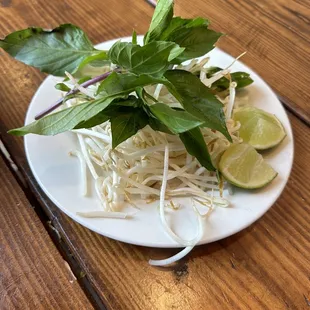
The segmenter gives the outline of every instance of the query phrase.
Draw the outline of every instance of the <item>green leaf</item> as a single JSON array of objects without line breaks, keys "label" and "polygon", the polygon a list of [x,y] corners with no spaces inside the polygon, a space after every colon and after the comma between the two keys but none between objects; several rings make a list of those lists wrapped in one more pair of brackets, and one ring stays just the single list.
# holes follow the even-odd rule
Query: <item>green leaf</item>
[{"label": "green leaf", "polygon": [[78,79],[78,78],[82,78],[85,76],[89,76],[92,78],[105,73],[109,70],[110,70],[111,61],[102,59],[103,60],[98,59],[97,60],[93,60],[85,65],[74,72],[73,76]]},{"label": "green leaf", "polygon": [[[232,81],[233,81],[237,83],[237,87],[235,88],[238,89],[243,88],[253,83],[253,80],[250,78],[250,74],[243,72],[235,72],[230,74],[231,76]],[[225,78],[227,77],[222,77],[222,78],[218,80],[212,84],[211,88],[221,91],[225,90],[229,88],[229,79]]]},{"label": "green leaf", "polygon": [[209,21],[203,18],[188,19],[184,19],[180,17],[174,17],[166,28],[157,40],[176,42],[180,47],[184,47],[185,51],[178,57],[174,59],[173,63],[178,63],[194,58],[199,57],[204,55],[214,48],[214,45],[222,34],[218,32],[208,29]]},{"label": "green leaf", "polygon": [[76,93],[78,94],[65,94],[64,98],[63,99],[62,104],[65,104],[68,100],[73,99],[78,99],[85,100],[85,102],[90,102],[91,100],[91,98],[86,95],[81,93]]},{"label": "green leaf", "polygon": [[111,118],[112,145],[113,148],[117,147],[121,143],[126,140],[130,137],[137,133],[137,131],[145,127],[148,123],[148,117],[142,108],[133,108],[123,113],[121,112],[116,116]]},{"label": "green leaf", "polygon": [[87,81],[91,79],[93,77],[89,76],[85,76],[83,77],[78,80],[78,84],[82,84]]},{"label": "green leaf", "polygon": [[222,69],[222,68],[214,66],[210,66],[212,67],[208,67],[207,70],[206,74],[207,78],[209,78],[216,74],[218,72],[224,69]]},{"label": "green leaf", "polygon": [[87,69],[91,69],[89,68],[88,68],[89,66],[93,68],[95,68],[109,66],[111,65],[111,61],[109,59],[97,58],[92,60],[87,64],[88,66]]},{"label": "green leaf", "polygon": [[157,119],[151,116],[149,116],[149,125],[154,131],[158,131],[169,134],[173,134],[169,129],[168,127],[164,125],[164,124]]},{"label": "green leaf", "polygon": [[42,135],[55,135],[72,129],[82,122],[88,120],[110,105],[114,97],[108,98],[103,98],[89,102],[83,103],[48,115],[30,124],[20,128],[14,129],[9,131],[9,133],[18,136],[23,136],[27,134],[32,133]]},{"label": "green leaf", "polygon": [[198,17],[199,18],[191,19],[184,19],[180,17],[173,17],[169,25],[163,32],[160,37],[160,40],[165,41],[169,41],[168,39],[171,34],[178,30],[184,29],[201,26],[208,26],[210,22],[206,19]]},{"label": "green leaf", "polygon": [[136,89],[137,87],[142,86],[160,83],[163,83],[164,80],[160,78],[156,78],[148,75],[141,75],[137,76],[133,74],[129,73],[125,73],[123,74],[114,72],[99,85],[97,92],[99,94],[111,96],[119,95],[127,95]]},{"label": "green leaf", "polygon": [[177,63],[198,57],[203,56],[214,48],[214,45],[223,34],[209,29],[203,25],[204,26],[193,27],[191,28],[183,27],[174,31],[168,36],[167,40],[177,43],[181,47],[185,48],[185,51],[173,61]]},{"label": "green leaf", "polygon": [[210,89],[203,84],[198,77],[187,71],[181,70],[168,70],[165,74],[165,78],[171,83],[166,85],[170,91],[178,100],[182,105],[186,111],[199,119],[204,121],[204,126],[220,131],[230,142],[231,138],[226,127],[225,117],[222,103],[212,94]]},{"label": "green leaf", "polygon": [[173,16],[173,0],[158,0],[157,3],[151,22],[149,29],[144,38],[144,44],[147,44],[149,42],[158,40],[164,30],[166,29],[170,22]]},{"label": "green leaf", "polygon": [[254,82],[253,80],[248,73],[244,72],[235,72],[231,74],[232,80],[233,82],[234,80],[237,84],[237,89],[243,88],[247,86],[248,86]]},{"label": "green leaf", "polygon": [[110,119],[110,115],[107,114],[104,109],[104,111],[99,112],[99,113],[92,117],[87,120],[81,122],[74,127],[74,129],[87,128],[91,128],[95,126],[99,125],[109,120]]},{"label": "green leaf", "polygon": [[201,26],[209,26],[210,22],[209,20],[201,17],[196,17],[198,18],[190,19],[186,19],[184,20],[188,21],[186,25],[187,28],[189,28]]},{"label": "green leaf", "polygon": [[210,171],[214,171],[215,169],[212,163],[211,158],[204,139],[202,134],[199,128],[197,127],[195,128],[190,130],[186,132],[180,134],[179,136],[185,147],[188,153],[193,156],[196,157],[200,164]]},{"label": "green leaf", "polygon": [[149,107],[149,108],[156,118],[172,131],[173,133],[178,134],[187,131],[203,124],[203,121],[202,121],[190,114],[185,111],[171,109],[168,105],[161,103],[157,103]]},{"label": "green leaf", "polygon": [[62,91],[67,92],[71,90],[66,84],[62,83],[57,83],[55,86],[56,89]]},{"label": "green leaf", "polygon": [[133,30],[132,37],[132,44],[136,45],[137,43],[137,34],[135,30]]},{"label": "green leaf", "polygon": [[[236,90],[237,89],[243,88],[253,83],[253,81],[249,74],[245,72],[235,72],[230,74],[232,81],[236,82],[237,84]],[[217,91],[221,91],[225,90],[229,88],[229,79],[224,76],[218,80],[211,85],[211,88]],[[224,69],[217,67],[209,67],[207,71],[207,78],[210,78],[218,72]]]},{"label": "green leaf", "polygon": [[155,76],[159,76],[163,74],[167,69],[169,67],[170,61],[177,57],[185,50],[181,48],[176,44],[172,42],[163,42],[165,41],[152,42],[148,44],[143,46],[135,45],[131,43],[127,42],[122,42],[118,41],[113,45],[109,51],[108,55],[112,62],[118,65],[123,68],[128,70],[135,74],[146,74]]},{"label": "green leaf", "polygon": [[129,96],[129,97],[125,99],[121,99],[117,98],[117,99],[113,101],[111,106],[131,107],[136,108],[141,107],[143,103],[142,100],[134,96]]},{"label": "green leaf", "polygon": [[170,129],[166,126],[155,117],[151,111],[148,103],[145,97],[147,93],[146,92],[142,87],[138,87],[137,89],[136,87],[136,93],[139,99],[140,98],[142,102],[142,108],[143,108],[145,112],[149,117],[148,123],[151,128],[155,131],[160,131],[169,134],[174,134],[169,130]]},{"label": "green leaf", "polygon": [[28,65],[34,66],[44,72],[55,75],[61,76],[65,75],[65,71],[74,72],[83,61],[89,56],[98,54],[103,52],[95,50],[92,44],[84,32],[76,26],[69,24],[64,24],[52,30],[45,30],[41,28],[29,28],[11,33],[2,40],[0,40],[0,47],[1,47],[14,58]]},{"label": "green leaf", "polygon": [[131,96],[127,98],[129,99],[120,99],[118,98],[112,101],[108,107],[94,116],[90,118],[85,121],[83,121],[76,126],[75,125],[74,129],[85,128],[91,128],[95,126],[99,125],[107,121],[112,117],[116,117],[117,116],[121,113],[123,113],[127,111],[126,109],[138,108],[142,105],[141,100],[133,96]]},{"label": "green leaf", "polygon": [[79,65],[77,69],[74,71],[80,70],[87,65],[89,65],[97,67],[103,66],[108,64],[111,62],[108,60],[108,56],[106,51],[101,51],[96,54],[86,57]]}]

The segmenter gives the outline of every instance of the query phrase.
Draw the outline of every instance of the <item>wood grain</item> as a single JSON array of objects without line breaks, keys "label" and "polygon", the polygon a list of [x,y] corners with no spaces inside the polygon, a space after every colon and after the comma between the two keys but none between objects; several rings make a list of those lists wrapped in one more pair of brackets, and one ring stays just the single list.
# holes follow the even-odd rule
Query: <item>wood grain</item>
[{"label": "wood grain", "polygon": [[[29,185],[29,189],[37,198],[68,245],[93,286],[109,309],[300,309],[307,309],[310,298],[310,281],[309,266],[310,241],[308,232],[310,228],[309,202],[310,198],[310,185],[308,181],[310,170],[310,129],[291,114],[291,119],[295,135],[296,155],[292,176],[282,196],[269,212],[260,220],[244,231],[224,240],[195,249],[192,254],[178,265],[169,269],[152,268],[146,263],[149,258],[162,258],[172,254],[176,250],[161,250],[128,245],[102,237],[86,229],[72,221],[58,210],[45,196],[38,187],[29,170],[24,155],[22,139],[9,136],[5,133],[7,129],[19,126],[23,121],[28,103],[42,79],[42,75],[12,60],[4,54],[0,59],[4,73],[0,78],[0,133]],[[95,43],[114,37],[130,34],[133,23],[138,33],[143,33],[147,28],[153,9],[143,1],[88,1],[86,8],[81,1],[54,1],[47,7],[43,0],[32,2],[15,0],[10,7],[2,8],[0,12],[7,20],[6,25],[0,25],[0,35],[35,22],[46,27],[54,26],[63,21],[74,21],[84,28]],[[191,15],[190,11],[181,15]],[[238,48],[243,49],[239,42]]]},{"label": "wood grain", "polygon": [[0,156],[0,195],[1,199],[0,208],[0,300],[0,310],[13,309],[94,309],[91,305],[63,259],[58,252],[36,214],[28,202],[18,184],[11,173],[5,165],[3,160]]},{"label": "wood grain", "polygon": [[310,224],[309,206],[310,198],[310,184],[306,181],[310,172],[309,157],[310,146],[309,142],[310,134],[308,127],[291,114],[291,119],[295,135],[296,156],[292,175],[282,196],[267,214],[260,220],[242,232],[218,242],[196,248],[189,257],[171,269],[152,268],[147,263],[148,258],[163,258],[176,252],[176,250],[166,250],[138,247],[111,240],[94,233],[77,224],[62,214],[47,201],[48,206],[55,217],[54,222],[63,235],[96,290],[110,309],[287,309],[307,309],[307,304],[310,299],[309,271],[310,261],[310,238],[309,234]]},{"label": "wood grain", "polygon": [[204,16],[211,20],[211,28],[228,34],[220,40],[218,46],[232,55],[237,56],[247,50],[247,54],[241,60],[253,69],[274,89],[286,106],[310,125],[310,96],[309,92],[310,76],[310,2],[296,0],[292,1],[282,0],[271,1],[267,0],[198,0],[189,2],[185,0],[176,0],[175,14],[184,17]]}]

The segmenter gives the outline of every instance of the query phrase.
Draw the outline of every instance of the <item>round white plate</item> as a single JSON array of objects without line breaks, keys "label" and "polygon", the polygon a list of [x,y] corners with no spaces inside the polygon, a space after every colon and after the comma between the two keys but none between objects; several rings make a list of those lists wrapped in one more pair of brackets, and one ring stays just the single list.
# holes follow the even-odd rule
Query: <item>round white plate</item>
[{"label": "round white plate", "polygon": [[[88,197],[81,196],[79,176],[79,164],[78,159],[68,155],[69,152],[78,148],[76,137],[71,133],[65,133],[52,137],[33,135],[26,135],[25,140],[25,146],[28,162],[37,181],[45,193],[60,209],[74,220],[86,227],[102,235],[121,241],[138,245],[157,247],[180,247],[177,243],[170,239],[161,226],[157,207],[159,203],[147,204],[141,201],[138,206],[142,209],[131,219],[95,219],[83,218],[75,214],[79,211],[100,210],[94,189]],[[250,102],[255,106],[274,114],[280,119],[287,133],[285,140],[275,149],[265,153],[265,158],[274,168],[278,173],[278,177],[268,186],[260,190],[248,191],[236,189],[234,196],[230,196],[225,192],[226,197],[230,200],[231,204],[230,208],[217,208],[205,222],[204,234],[200,244],[208,243],[224,238],[242,230],[261,217],[274,203],[281,193],[288,179],[291,170],[293,159],[293,140],[291,127],[286,112],[274,93],[258,75],[238,60],[232,67],[233,71],[244,71],[250,73],[255,82],[249,88]],[[192,210],[189,199],[180,199],[181,209],[177,211],[168,211],[167,216],[172,227],[181,237],[192,239],[196,234],[197,220]],[[26,124],[32,122],[36,114],[50,105],[58,99],[61,94],[54,88],[56,77],[48,76],[38,89],[29,107],[26,119]],[[233,61],[233,57],[216,48],[208,54],[211,58],[210,64],[225,67]],[[101,49],[107,49],[117,40],[113,40],[97,45]],[[131,38],[124,38],[123,41],[127,41]],[[135,212],[132,208],[129,212]]]}]

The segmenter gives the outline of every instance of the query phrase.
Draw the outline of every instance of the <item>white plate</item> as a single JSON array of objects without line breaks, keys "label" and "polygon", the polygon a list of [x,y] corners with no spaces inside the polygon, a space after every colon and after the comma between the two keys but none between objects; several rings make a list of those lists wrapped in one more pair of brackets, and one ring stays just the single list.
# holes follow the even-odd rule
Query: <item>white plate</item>
[{"label": "white plate", "polygon": [[[157,203],[150,204],[140,203],[141,210],[131,219],[126,220],[118,219],[88,219],[76,215],[76,211],[101,210],[94,191],[87,197],[83,197],[80,193],[79,170],[79,163],[77,159],[69,156],[68,152],[78,148],[75,136],[69,132],[52,137],[29,135],[25,136],[25,146],[28,162],[37,181],[45,193],[60,209],[74,220],[86,227],[102,235],[121,241],[138,245],[157,247],[179,247],[164,231],[160,223],[157,207]],[[233,66],[232,71],[240,70],[248,72],[255,81],[249,88],[250,100],[253,105],[276,115],[282,123],[287,133],[285,140],[274,150],[267,152],[265,157],[278,173],[278,177],[268,186],[260,190],[251,191],[237,190],[233,196],[227,196],[231,203],[231,208],[217,208],[205,223],[204,235],[200,244],[212,242],[229,236],[245,228],[261,217],[274,203],[281,193],[288,179],[291,170],[293,159],[293,140],[291,127],[286,112],[274,93],[264,81],[253,71],[238,61]],[[196,235],[196,218],[190,206],[189,199],[181,199],[182,209],[177,211],[169,211],[167,215],[173,229],[183,237],[190,239]],[[32,122],[36,114],[50,105],[59,98],[59,92],[54,88],[56,77],[48,76],[38,89],[29,107],[26,119],[26,124]],[[230,64],[233,60],[231,56],[216,48],[210,53],[211,59],[210,64],[224,67]],[[101,43],[97,48],[108,49],[116,40]],[[124,42],[131,39],[124,37]]]}]

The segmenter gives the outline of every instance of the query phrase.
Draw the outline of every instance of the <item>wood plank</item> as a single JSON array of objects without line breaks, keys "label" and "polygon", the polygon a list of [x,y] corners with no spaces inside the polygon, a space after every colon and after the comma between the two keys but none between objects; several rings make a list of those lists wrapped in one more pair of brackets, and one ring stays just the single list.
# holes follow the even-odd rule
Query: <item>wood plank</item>
[{"label": "wood plank", "polygon": [[[86,229],[63,215],[47,201],[48,206],[57,220],[57,226],[61,231],[94,287],[105,303],[111,309],[279,309],[305,309],[310,298],[309,273],[310,259],[309,255],[310,247],[310,217],[309,213],[310,199],[310,185],[307,181],[310,172],[309,157],[310,145],[310,132],[307,126],[291,115],[295,135],[296,155],[292,175],[284,192],[278,201],[264,217],[242,232],[218,242],[196,248],[192,254],[175,267],[169,269],[151,268],[147,262],[149,258],[164,258],[176,252],[177,250],[144,248],[126,244],[105,238]],[[23,160],[18,164],[26,164]]]},{"label": "wood plank", "polygon": [[203,16],[209,18],[211,22],[211,28],[228,34],[220,40],[218,46],[230,54],[236,56],[247,50],[247,54],[241,59],[259,74],[275,91],[286,105],[309,125],[310,121],[310,108],[309,104],[310,98],[309,90],[310,78],[310,63],[309,59],[310,49],[310,1],[297,1],[278,0],[274,1],[264,0],[257,1],[253,0],[198,0],[189,2],[185,0],[176,0],[175,14],[189,18],[196,16]]},{"label": "wood plank", "polygon": [[[0,61],[6,77],[0,77],[0,131],[10,151],[30,185],[31,189],[40,201],[56,227],[71,248],[73,254],[78,261],[102,299],[110,309],[277,309],[305,309],[310,298],[308,269],[310,244],[309,235],[309,182],[305,182],[310,174],[309,156],[310,146],[309,128],[291,115],[296,141],[296,157],[292,176],[284,193],[275,205],[264,217],[249,228],[238,234],[219,242],[197,248],[189,257],[173,268],[164,270],[150,267],[147,263],[148,258],[166,257],[176,250],[164,250],[138,247],[111,240],[98,235],[73,222],[48,201],[38,188],[30,173],[24,156],[22,139],[8,136],[6,130],[20,125],[23,121],[28,102],[42,78],[41,74],[3,56]],[[75,21],[89,33],[94,42],[118,36],[130,34],[132,23],[139,33],[143,33],[147,28],[153,9],[144,2],[121,0],[117,2],[107,1],[105,7],[100,0],[90,1],[85,9],[81,0],[61,2],[53,1],[45,13],[44,1],[38,0],[35,5],[16,0],[10,8],[0,9],[8,21],[6,26],[0,25],[1,34],[35,22],[48,28],[62,21]],[[90,23],[88,15],[93,17]],[[129,15],[128,7],[132,8]],[[12,27],[7,30],[3,27]]]},{"label": "wood plank", "polygon": [[43,225],[29,203],[21,189],[1,157],[0,158],[0,195],[1,199],[0,208],[0,273],[0,309],[76,309],[93,309],[93,308],[68,267],[52,242]]}]

